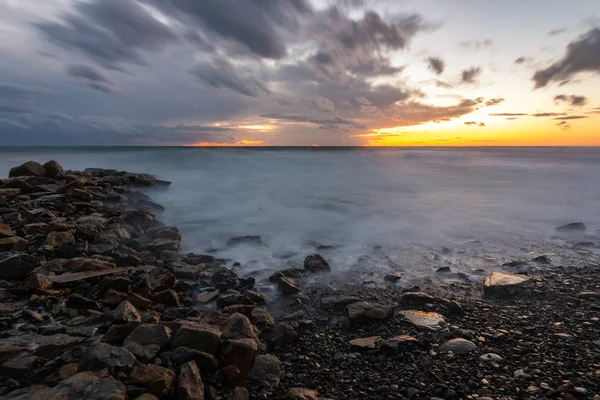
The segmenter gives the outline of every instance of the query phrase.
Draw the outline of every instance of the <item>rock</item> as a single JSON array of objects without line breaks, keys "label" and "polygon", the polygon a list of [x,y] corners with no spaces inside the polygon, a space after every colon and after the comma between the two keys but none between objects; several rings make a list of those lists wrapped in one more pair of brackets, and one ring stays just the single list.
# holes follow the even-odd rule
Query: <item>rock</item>
[{"label": "rock", "polygon": [[[4,197],[11,198],[15,197],[20,195],[21,189],[17,188],[0,188],[0,198]],[[8,214],[5,214],[2,219],[8,222],[8,218],[3,218]]]},{"label": "rock", "polygon": [[485,278],[484,283],[484,296],[488,298],[513,296],[518,294],[523,285],[529,281],[529,278],[520,275],[516,275],[499,272],[494,272]]},{"label": "rock", "polygon": [[100,310],[101,308],[98,302],[92,299],[83,296],[78,294],[71,294],[67,299],[65,303],[66,307],[76,309],[87,309]]},{"label": "rock", "polygon": [[114,318],[115,322],[119,323],[136,322],[141,322],[141,316],[133,305],[128,301],[124,299],[119,305],[114,312]]},{"label": "rock", "polygon": [[28,241],[20,237],[14,236],[15,237],[0,238],[0,251],[6,251],[17,252],[26,250]]},{"label": "rock", "polygon": [[360,300],[359,298],[351,296],[330,296],[328,297],[323,297],[321,300],[321,305],[326,308],[344,307],[350,304],[359,302]]},{"label": "rock", "polygon": [[276,345],[282,345],[292,343],[298,340],[298,333],[294,330],[292,326],[286,323],[279,323],[276,327],[273,334],[271,338],[271,342]]},{"label": "rock", "polygon": [[375,306],[367,302],[359,302],[348,305],[346,309],[348,317],[353,325],[356,325],[379,321],[387,320],[393,317],[394,313],[394,309],[390,307]]},{"label": "rock", "polygon": [[27,279],[25,283],[25,289],[32,291],[44,291],[50,289],[52,285],[52,281],[44,274],[35,273],[30,275]]},{"label": "rock", "polygon": [[179,297],[177,293],[171,289],[170,289],[157,293],[155,293],[152,299],[155,303],[163,304],[167,307],[177,307],[180,305],[180,301]]},{"label": "rock", "polygon": [[45,176],[52,178],[56,178],[59,174],[63,174],[65,172],[64,169],[61,164],[54,160],[49,160],[51,161],[46,162],[43,166],[46,172]]},{"label": "rock", "polygon": [[15,236],[11,229],[9,225],[5,224],[0,224],[0,238],[4,238],[11,237]]},{"label": "rock", "polygon": [[237,339],[224,341],[219,358],[221,367],[226,367],[232,365],[238,368],[242,377],[247,377],[251,369],[255,357],[258,353],[258,347],[256,339],[243,338],[245,339]]},{"label": "rock", "polygon": [[40,164],[34,161],[29,161],[25,163],[15,167],[11,168],[9,172],[9,177],[31,176],[44,177],[46,174],[46,169]]},{"label": "rock", "polygon": [[572,223],[566,224],[555,228],[556,231],[561,232],[571,233],[580,232],[585,232],[587,229],[586,225],[582,222],[574,222]]},{"label": "rock", "polygon": [[285,400],[319,400],[318,395],[316,391],[303,388],[290,388],[287,392],[285,396]]},{"label": "rock", "polygon": [[443,316],[437,313],[433,312],[427,312],[416,310],[403,310],[398,313],[402,319],[420,329],[433,331],[440,330],[446,324]]},{"label": "rock", "polygon": [[202,303],[208,303],[212,302],[218,298],[219,296],[219,292],[220,291],[217,290],[213,291],[208,291],[198,294],[195,299],[199,302]]},{"label": "rock", "polygon": [[229,239],[226,243],[227,246],[235,246],[243,244],[248,245],[261,246],[264,244],[261,237],[259,236],[241,236],[237,237],[234,237]]},{"label": "rock", "polygon": [[190,361],[194,361],[198,367],[202,375],[210,376],[216,372],[218,368],[218,361],[214,355],[185,347],[178,347],[171,353],[170,358],[173,364],[178,366],[186,363]]},{"label": "rock", "polygon": [[4,346],[11,346],[26,347],[35,356],[50,359],[57,357],[64,353],[66,351],[77,347],[87,338],[76,336],[72,336],[64,334],[47,335],[29,334],[24,334],[17,336],[12,336],[5,339],[0,339],[0,349]]},{"label": "rock", "polygon": [[178,378],[177,387],[178,399],[183,400],[204,400],[204,387],[198,367],[194,361],[189,361],[189,362],[181,366],[180,372]]},{"label": "rock", "polygon": [[447,342],[440,347],[440,351],[445,352],[453,352],[454,354],[461,355],[479,350],[476,344],[468,340],[460,338],[455,338],[457,339],[452,339]]},{"label": "rock", "polygon": [[402,348],[411,348],[416,346],[420,343],[416,338],[406,335],[402,335],[382,341],[381,348],[385,350],[391,351],[395,351]]},{"label": "rock", "polygon": [[98,271],[104,270],[115,269],[117,266],[113,263],[98,259],[86,258],[82,258],[73,258],[66,261],[65,260],[64,267],[65,270],[71,272]]},{"label": "rock", "polygon": [[278,282],[278,288],[281,293],[288,295],[296,294],[300,292],[300,288],[297,282],[290,278],[281,277]]},{"label": "rock", "polygon": [[124,342],[123,346],[137,357],[143,362],[149,362],[154,359],[159,352],[170,342],[172,330],[167,327],[162,325],[146,324],[142,324],[133,330],[133,331]]},{"label": "rock", "polygon": [[535,257],[531,260],[534,262],[541,264],[550,264],[551,262],[548,256],[544,255],[540,255],[540,256]]},{"label": "rock", "polygon": [[304,269],[291,268],[293,269],[289,269],[278,271],[274,273],[269,277],[269,281],[272,282],[277,283],[281,277],[294,278],[300,278],[304,276],[306,272]]},{"label": "rock", "polygon": [[80,189],[74,189],[70,191],[70,193],[71,197],[78,200],[85,202],[91,202],[93,199],[93,195],[90,193],[84,190]]},{"label": "rock", "polygon": [[45,400],[74,399],[97,400],[124,400],[128,399],[126,387],[120,382],[104,373],[80,372],[64,380],[52,389],[45,386],[36,385],[24,388],[10,393],[6,396],[6,400]]},{"label": "rock", "polygon": [[230,289],[239,289],[240,285],[240,280],[238,276],[232,271],[226,268],[219,268],[211,277],[211,281],[214,286],[222,292],[224,292]]},{"label": "rock", "polygon": [[425,293],[421,292],[408,292],[401,295],[399,301],[400,305],[419,305],[432,304],[436,302],[436,299],[429,295]]},{"label": "rock", "polygon": [[137,361],[135,356],[125,348],[113,346],[102,342],[96,342],[89,347],[83,355],[78,364],[78,371],[98,371],[106,368],[114,375],[120,372],[126,372],[131,371]]},{"label": "rock", "polygon": [[249,376],[252,381],[259,385],[274,388],[279,385],[283,372],[283,367],[281,361],[276,356],[270,355],[258,355],[255,359]]},{"label": "rock", "polygon": [[205,326],[184,325],[177,331],[171,348],[175,349],[178,347],[185,347],[208,353],[212,355],[217,355],[221,344],[221,332],[215,329]]},{"label": "rock", "polygon": [[149,392],[159,397],[167,396],[175,384],[176,376],[174,372],[168,369],[152,364],[139,364],[134,367],[129,377],[131,383],[144,387]]},{"label": "rock", "polygon": [[27,353],[23,353],[15,356],[2,364],[2,372],[12,378],[18,379],[27,376],[30,372],[34,370],[46,361],[42,358],[35,356],[28,355]]},{"label": "rock", "polygon": [[249,338],[257,340],[258,338],[258,333],[256,329],[245,315],[239,313],[235,313],[227,317],[221,325],[222,339],[234,339]]},{"label": "rock", "polygon": [[227,394],[225,400],[248,400],[250,399],[249,394],[247,389],[242,387],[235,387],[232,391]]},{"label": "rock", "polygon": [[129,292],[127,295],[127,301],[128,301],[135,307],[141,309],[146,309],[150,308],[153,303],[152,302],[152,301],[138,294],[133,292]]},{"label": "rock", "polygon": [[304,269],[312,273],[326,272],[331,270],[331,268],[327,261],[319,254],[314,254],[306,257],[304,261]]},{"label": "rock", "polygon": [[266,308],[257,307],[252,310],[251,315],[251,322],[260,328],[270,327],[274,327],[275,323],[273,318]]},{"label": "rock", "polygon": [[397,273],[390,274],[386,274],[384,277],[384,281],[394,283],[398,282],[402,278],[402,274],[399,272],[395,272]]},{"label": "rock", "polygon": [[43,322],[44,318],[38,313],[32,310],[27,309],[23,309],[23,316],[33,322]]},{"label": "rock", "polygon": [[480,361],[485,362],[500,362],[503,360],[502,357],[496,354],[492,353],[488,353],[481,356],[479,357]]},{"label": "rock", "polygon": [[11,281],[21,280],[25,278],[30,272],[34,270],[38,263],[39,259],[31,255],[23,253],[12,253],[6,252],[4,253],[0,253],[0,279]]},{"label": "rock", "polygon": [[380,341],[380,337],[378,336],[370,336],[372,337],[360,338],[352,340],[349,342],[352,346],[361,348],[366,349],[375,349],[378,345]]}]

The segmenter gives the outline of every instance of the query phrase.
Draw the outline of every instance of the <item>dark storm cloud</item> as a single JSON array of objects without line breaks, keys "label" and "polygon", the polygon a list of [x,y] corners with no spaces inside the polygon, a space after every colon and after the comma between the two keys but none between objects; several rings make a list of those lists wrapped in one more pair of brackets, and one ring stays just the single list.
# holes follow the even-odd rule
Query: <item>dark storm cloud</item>
[{"label": "dark storm cloud", "polygon": [[571,126],[570,125],[569,123],[565,121],[561,121],[561,122],[554,124],[558,127],[563,130],[569,130]]},{"label": "dark storm cloud", "polygon": [[465,125],[470,126],[475,126],[484,127],[486,126],[485,123],[481,122],[470,121],[468,122],[464,122]]},{"label": "dark storm cloud", "polygon": [[104,67],[110,69],[122,69],[120,64],[125,63],[144,64],[140,50],[154,51],[159,50],[178,40],[174,31],[166,25],[156,20],[139,2],[126,0],[103,0],[88,2],[77,2],[74,8],[74,12],[64,15],[60,22],[48,22],[36,23],[37,27],[49,41],[61,47],[75,51],[95,61]]},{"label": "dark storm cloud", "polygon": [[347,66],[347,70],[353,74],[365,77],[392,76],[400,73],[404,70],[404,66],[397,67],[391,65],[389,60],[385,59],[373,59],[354,66]]},{"label": "dark storm cloud", "polygon": [[536,71],[532,79],[535,83],[535,89],[544,87],[553,82],[565,83],[578,74],[582,72],[600,73],[600,28],[594,28],[576,40],[571,42],[567,45],[566,52],[562,58],[549,66],[548,68]]},{"label": "dark storm cloud", "polygon": [[488,106],[494,106],[500,104],[506,100],[503,98],[493,98],[485,102],[485,105]]},{"label": "dark storm cloud", "polygon": [[487,114],[490,116],[501,116],[508,117],[521,116],[525,116],[529,114],[523,113],[493,113],[491,114]]},{"label": "dark storm cloud", "polygon": [[486,40],[476,41],[464,41],[459,43],[459,46],[465,49],[473,49],[478,50],[484,48],[488,48],[492,46],[494,42],[490,39],[484,39]]},{"label": "dark storm cloud", "polygon": [[0,104],[0,113],[23,114],[25,114],[31,112],[31,109],[24,107],[5,105]]},{"label": "dark storm cloud", "polygon": [[567,116],[565,117],[561,117],[553,118],[556,120],[574,120],[588,118],[587,116]]},{"label": "dark storm cloud", "polygon": [[521,64],[528,63],[533,61],[533,59],[534,58],[530,57],[520,56],[522,57],[518,57],[514,62],[517,64]]},{"label": "dark storm cloud", "polygon": [[438,75],[442,74],[445,68],[445,63],[441,58],[435,57],[430,57],[425,60],[428,64],[428,68]]},{"label": "dark storm cloud", "polygon": [[583,106],[588,103],[587,102],[587,98],[585,96],[569,95],[562,94],[560,95],[556,95],[553,99],[555,102],[560,103],[567,103],[571,105],[572,106]]},{"label": "dark storm cloud", "polygon": [[343,125],[358,128],[363,128],[364,126],[351,120],[345,119],[340,117],[328,118],[321,118],[308,116],[298,115],[289,115],[277,113],[271,114],[262,114],[261,117],[265,118],[278,120],[292,122],[315,124],[319,126],[325,128],[334,128]]},{"label": "dark storm cloud", "polygon": [[214,58],[211,62],[207,62],[196,65],[192,71],[193,74],[209,85],[218,88],[226,88],[244,95],[252,97],[256,97],[261,94],[270,93],[266,85],[253,75],[251,71],[242,71],[236,70],[235,66],[223,58]]},{"label": "dark storm cloud", "polygon": [[69,65],[66,69],[68,75],[86,84],[91,88],[107,93],[116,94],[117,90],[113,88],[111,81],[101,72],[91,67],[84,65]]},{"label": "dark storm cloud", "polygon": [[548,32],[548,35],[551,36],[555,36],[559,35],[563,33],[568,29],[566,28],[561,28],[557,29],[554,29]]},{"label": "dark storm cloud", "polygon": [[470,68],[462,71],[461,74],[461,82],[464,83],[475,83],[482,72],[480,67],[472,67]]},{"label": "dark storm cloud", "polygon": [[300,18],[312,14],[312,8],[306,0],[221,0],[217,1],[177,0],[166,1],[158,0],[145,0],[154,5],[162,11],[187,26],[196,26],[202,30],[208,38],[212,37],[241,45],[249,52],[260,57],[279,59],[287,55],[287,49],[285,33],[297,32],[300,27]]},{"label": "dark storm cloud", "polygon": [[25,100],[48,95],[55,94],[56,92],[52,90],[46,88],[34,86],[23,85],[7,83],[0,83],[0,99],[5,98],[11,100]]}]

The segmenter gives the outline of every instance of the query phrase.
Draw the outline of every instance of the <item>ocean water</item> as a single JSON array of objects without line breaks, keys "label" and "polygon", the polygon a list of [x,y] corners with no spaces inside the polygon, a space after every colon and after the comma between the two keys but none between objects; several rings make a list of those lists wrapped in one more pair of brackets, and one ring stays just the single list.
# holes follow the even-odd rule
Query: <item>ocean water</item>
[{"label": "ocean water", "polygon": [[[101,148],[0,148],[0,175],[7,176],[9,168],[28,160],[45,161],[56,158],[67,170],[100,167],[150,173],[173,182],[169,190],[150,192],[152,197],[167,208],[161,219],[183,231],[183,250],[204,253],[209,252],[240,263],[239,272],[244,275],[266,276],[274,270],[300,265],[306,255],[319,251],[330,260],[337,279],[378,280],[384,274],[401,270],[407,279],[434,276],[437,268],[445,266],[474,278],[489,270],[506,269],[502,264],[516,260],[529,260],[538,254],[548,254],[554,264],[598,262],[596,230],[600,228],[600,148],[231,148],[133,147]],[[581,237],[557,235],[555,226],[576,221],[586,222],[588,235]],[[226,247],[227,238],[245,235],[260,235],[266,245]]]}]

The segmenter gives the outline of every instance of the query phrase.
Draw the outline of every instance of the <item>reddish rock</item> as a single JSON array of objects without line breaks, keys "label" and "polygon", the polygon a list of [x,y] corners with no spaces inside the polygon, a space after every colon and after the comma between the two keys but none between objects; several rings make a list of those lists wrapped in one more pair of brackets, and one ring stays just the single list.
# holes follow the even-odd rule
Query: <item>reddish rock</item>
[{"label": "reddish rock", "polygon": [[174,372],[166,368],[164,368],[154,364],[140,364],[135,366],[129,377],[129,379],[132,384],[144,387],[147,391],[159,397],[167,396],[175,384],[176,376]]},{"label": "reddish rock", "polygon": [[177,386],[178,398],[181,400],[204,400],[204,386],[201,378],[199,369],[194,361],[191,361],[181,366]]}]

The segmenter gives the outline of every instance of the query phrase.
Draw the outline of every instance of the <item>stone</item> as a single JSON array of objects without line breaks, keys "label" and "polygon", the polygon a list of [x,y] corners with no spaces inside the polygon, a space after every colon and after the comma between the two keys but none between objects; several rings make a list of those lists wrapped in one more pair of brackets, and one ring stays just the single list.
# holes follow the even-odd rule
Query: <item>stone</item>
[{"label": "stone", "polygon": [[117,266],[113,263],[98,259],[86,258],[82,258],[78,257],[67,260],[64,263],[64,270],[71,272],[98,271],[104,270],[115,269]]},{"label": "stone", "polygon": [[555,230],[559,232],[572,233],[581,232],[585,232],[587,229],[586,225],[582,222],[574,222],[572,223],[566,224],[555,228]]},{"label": "stone", "polygon": [[159,397],[167,396],[175,385],[176,377],[175,373],[171,370],[159,366],[154,364],[139,364],[134,367],[129,377],[131,383],[137,385],[144,387],[147,391]]},{"label": "stone", "polygon": [[494,272],[485,278],[484,283],[484,295],[486,298],[503,297],[509,297],[518,294],[523,285],[529,281],[528,277],[500,272]]},{"label": "stone", "polygon": [[391,307],[386,307],[373,305],[367,302],[358,302],[348,305],[346,308],[347,315],[353,325],[357,325],[369,323],[377,321],[383,321],[392,318],[394,314],[394,309]]},{"label": "stone", "polygon": [[349,344],[355,347],[357,347],[365,349],[375,349],[378,345],[380,341],[380,337],[378,336],[372,336],[370,337],[361,338],[355,339],[350,341]]},{"label": "stone", "polygon": [[275,328],[274,332],[270,340],[273,344],[278,345],[290,344],[298,340],[298,334],[290,324],[284,323],[279,323]]},{"label": "stone", "polygon": [[434,331],[441,330],[446,323],[444,317],[438,313],[432,312],[427,312],[416,310],[403,310],[398,313],[401,318],[407,322],[420,329],[425,330]]},{"label": "stone", "polygon": [[43,322],[44,318],[38,313],[32,310],[28,309],[23,309],[23,316],[33,322]]},{"label": "stone", "polygon": [[227,246],[235,246],[243,244],[248,245],[258,246],[262,246],[264,244],[262,238],[259,236],[253,235],[255,236],[252,235],[248,236],[242,236],[230,238],[226,243]]},{"label": "stone", "polygon": [[72,336],[64,334],[47,335],[31,334],[28,333],[17,336],[12,336],[5,339],[0,339],[0,348],[4,346],[12,346],[25,347],[35,356],[50,359],[57,357],[69,350],[77,347],[87,338],[76,336]]},{"label": "stone", "polygon": [[252,310],[251,315],[251,322],[260,328],[270,327],[274,327],[275,323],[273,318],[266,308],[257,307]]},{"label": "stone", "polygon": [[54,160],[49,160],[51,161],[46,162],[43,166],[46,172],[45,176],[52,178],[56,178],[59,175],[64,173],[65,172],[63,166],[58,162]]},{"label": "stone", "polygon": [[351,296],[329,296],[321,298],[321,305],[326,308],[345,307],[350,304],[359,302],[360,300],[359,298]]},{"label": "stone", "polygon": [[384,277],[384,281],[394,283],[398,282],[402,278],[402,274],[399,272],[395,272],[397,273],[390,274],[386,274]]},{"label": "stone", "polygon": [[34,161],[29,161],[18,166],[11,168],[9,172],[9,177],[31,176],[44,177],[46,174],[46,169],[40,164]]},{"label": "stone", "polygon": [[126,372],[131,371],[137,361],[135,356],[127,349],[120,347],[113,346],[109,344],[101,342],[96,342],[87,349],[78,363],[78,371],[97,371],[106,368],[114,375],[120,372]]},{"label": "stone", "polygon": [[15,236],[15,235],[12,231],[9,225],[5,224],[0,224],[0,238],[4,238],[11,237]]},{"label": "stone", "polygon": [[124,341],[123,346],[137,357],[143,362],[149,362],[154,359],[159,352],[170,342],[172,330],[164,325],[142,324],[133,330],[133,331]]},{"label": "stone", "polygon": [[199,302],[202,303],[208,303],[212,302],[218,298],[219,296],[219,292],[220,291],[217,290],[213,291],[208,291],[198,294],[195,299]]},{"label": "stone", "polygon": [[226,318],[220,325],[223,339],[238,339],[245,338],[258,339],[258,333],[256,329],[245,315],[238,313],[234,313]]},{"label": "stone", "polygon": [[217,355],[221,344],[221,334],[219,330],[205,326],[184,325],[176,333],[173,341],[172,348],[175,349],[182,346],[211,354],[212,355]]},{"label": "stone", "polygon": [[24,377],[39,366],[43,364],[46,361],[44,359],[36,356],[28,355],[27,353],[23,353],[15,356],[2,364],[1,369],[3,373],[13,378],[22,378]]},{"label": "stone", "polygon": [[124,299],[114,311],[114,319],[116,323],[141,322],[141,316],[133,305],[128,301]]},{"label": "stone", "polygon": [[138,294],[133,292],[129,292],[127,295],[127,301],[128,301],[135,307],[141,309],[146,309],[150,308],[153,303],[152,302],[152,301]]},{"label": "stone", "polygon": [[401,295],[399,299],[399,304],[404,305],[419,305],[432,304],[436,302],[436,299],[428,294],[421,292],[408,292]]},{"label": "stone", "polygon": [[79,309],[87,309],[100,310],[101,308],[98,302],[92,299],[83,296],[79,294],[71,294],[67,299],[65,303],[66,307],[70,308]]},{"label": "stone", "polygon": [[394,351],[400,349],[416,347],[420,343],[415,337],[407,335],[400,335],[383,341],[382,340],[381,347],[383,350]]},{"label": "stone", "polygon": [[290,388],[287,392],[285,396],[285,400],[319,400],[318,394],[316,391],[304,388]]},{"label": "stone", "polygon": [[170,353],[170,359],[173,364],[178,366],[186,363],[190,361],[194,361],[198,367],[201,374],[210,376],[216,372],[218,368],[218,361],[215,356],[205,352],[203,352],[185,347],[179,347]]},{"label": "stone", "polygon": [[240,280],[238,276],[232,271],[226,268],[219,268],[211,277],[211,282],[219,291],[224,292],[230,289],[239,289],[240,285]]},{"label": "stone", "polygon": [[14,237],[0,238],[0,251],[6,251],[15,252],[24,251],[27,246],[27,240],[16,236],[12,236]]},{"label": "stone", "polygon": [[152,298],[154,302],[165,305],[167,307],[179,307],[180,303],[179,295],[171,289],[168,289],[161,292],[155,293]]},{"label": "stone", "polygon": [[189,362],[181,366],[180,372],[178,378],[177,387],[178,399],[183,400],[204,400],[204,387],[198,367],[194,361],[189,361]]},{"label": "stone", "polygon": [[307,271],[312,273],[327,272],[331,270],[330,264],[326,261],[324,257],[319,254],[314,254],[306,257],[304,261],[304,269]]},{"label": "stone", "polygon": [[479,357],[480,361],[485,362],[500,362],[504,359],[502,357],[497,354],[492,353],[488,353],[481,356]]},{"label": "stone", "polygon": [[280,360],[276,356],[270,355],[256,355],[249,377],[251,381],[258,385],[273,388],[277,387],[279,385],[283,372],[283,366]]},{"label": "stone", "polygon": [[[20,195],[21,189],[17,188],[0,188],[0,198],[5,197],[12,198]],[[4,218],[3,218],[6,222],[8,220]]]},{"label": "stone", "polygon": [[467,354],[479,350],[476,344],[468,340],[460,338],[455,338],[457,339],[452,339],[447,342],[440,347],[440,351],[445,352],[452,352],[459,355]]},{"label": "stone", "polygon": [[226,340],[223,344],[219,357],[220,365],[223,368],[232,365],[238,368],[242,377],[247,377],[253,364],[255,358],[258,353],[258,345],[255,339],[244,338],[242,339]]},{"label": "stone", "polygon": [[48,400],[71,399],[100,400],[127,400],[127,391],[125,385],[112,377],[108,376],[104,373],[80,372],[64,380],[53,388],[45,386],[36,385],[20,389],[10,393],[6,396],[6,400]]},{"label": "stone", "polygon": [[44,291],[50,289],[52,286],[52,281],[45,274],[35,273],[30,275],[27,279],[25,283],[25,289],[32,291]]},{"label": "stone", "polygon": [[281,277],[278,282],[278,290],[282,293],[288,295],[296,294],[300,292],[300,288],[297,282],[290,278]]},{"label": "stone", "polygon": [[235,387],[228,393],[227,394],[225,400],[248,400],[250,399],[248,390],[246,388],[240,387]]}]

